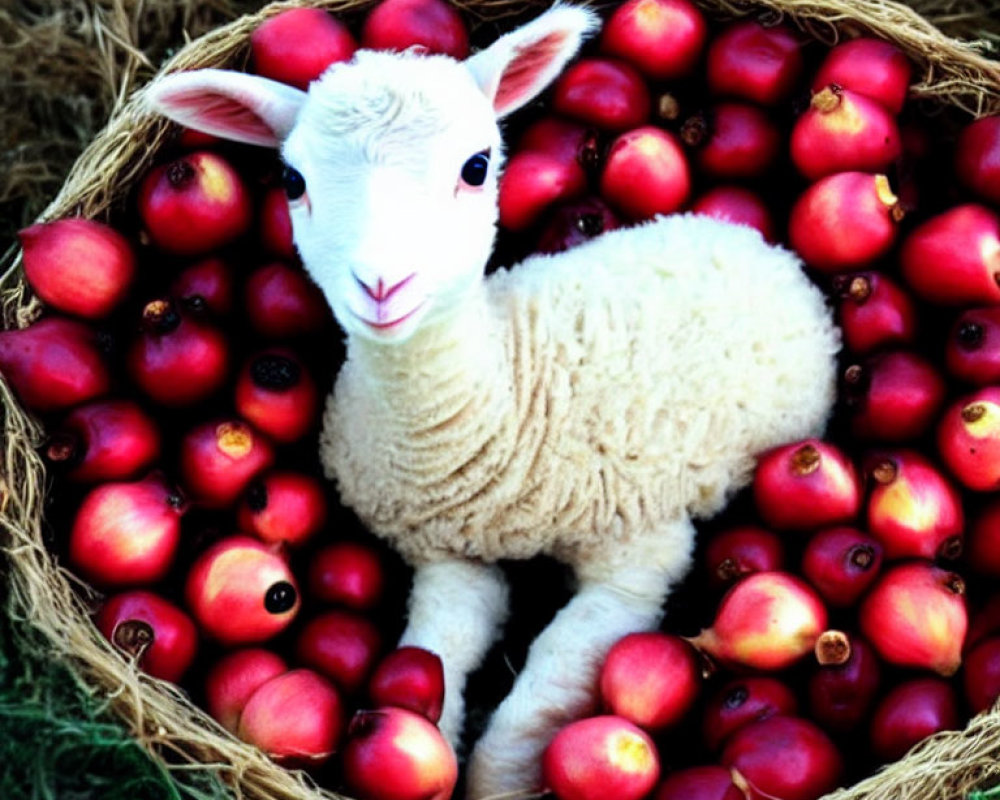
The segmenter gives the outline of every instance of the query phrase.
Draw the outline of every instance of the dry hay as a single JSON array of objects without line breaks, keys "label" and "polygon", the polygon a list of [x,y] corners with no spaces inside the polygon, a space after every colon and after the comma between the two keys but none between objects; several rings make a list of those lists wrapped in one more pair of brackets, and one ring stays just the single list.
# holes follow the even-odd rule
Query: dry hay
[{"label": "dry hay", "polygon": [[[95,2],[47,0],[27,5],[17,15],[0,10],[0,35],[5,43],[0,70],[15,68],[13,86],[0,88],[5,106],[22,104],[40,118],[60,118],[51,138],[31,141],[31,114],[7,121],[19,135],[4,131],[4,142],[20,141],[20,171],[3,186],[2,203],[12,203],[39,169],[38,193],[58,181],[53,156],[78,146],[101,113],[81,106],[81,84],[116,115],[82,155],[42,218],[78,215],[113,219],[132,185],[149,167],[157,149],[171,133],[167,123],[144,112],[140,96],[125,100],[129,89],[155,72],[156,52],[166,54],[172,36],[206,26],[233,13],[235,0],[125,5],[125,0]],[[166,761],[179,784],[192,772],[214,770],[230,783],[238,796],[262,798],[332,798],[305,775],[276,768],[258,751],[232,738],[171,685],[148,678],[128,666],[86,619],[97,597],[57,563],[46,548],[44,518],[47,478],[37,452],[43,433],[19,408],[8,389],[0,382],[0,418],[3,424],[3,472],[0,476],[0,528],[9,562],[10,612],[34,625],[50,643],[53,656],[66,660],[88,685],[103,689],[112,708],[140,743]],[[916,94],[925,102],[975,115],[1000,112],[1000,65],[983,54],[999,41],[995,3],[913,1],[921,13],[888,0],[762,0],[756,3],[700,0],[713,14],[785,16],[824,42],[865,29],[899,44],[919,67]],[[921,744],[913,754],[860,783],[831,795],[837,800],[959,798],[972,788],[1000,778],[1000,712],[978,716],[964,731],[941,734]],[[267,16],[298,2],[283,2],[210,32],[171,57],[164,70],[245,65],[248,34]],[[22,282],[14,252],[0,266],[0,309],[5,327],[24,325],[38,309]],[[547,4],[505,0],[467,0],[462,4],[485,37],[498,19],[521,15]],[[313,0],[307,3],[347,14],[367,6],[354,0]],[[28,64],[53,62],[40,57],[57,51],[63,66],[51,75]],[[946,38],[927,21],[940,20],[972,43]],[[37,97],[38,86],[53,84]],[[49,18],[63,14],[57,27]],[[68,21],[75,35],[64,34]]]}]

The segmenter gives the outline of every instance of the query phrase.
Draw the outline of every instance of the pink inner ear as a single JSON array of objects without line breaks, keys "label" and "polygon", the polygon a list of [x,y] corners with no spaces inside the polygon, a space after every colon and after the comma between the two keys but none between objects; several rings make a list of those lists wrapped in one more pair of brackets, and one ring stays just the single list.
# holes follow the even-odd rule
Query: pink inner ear
[{"label": "pink inner ear", "polygon": [[508,107],[520,105],[526,95],[534,95],[540,77],[551,65],[554,59],[558,58],[567,37],[565,33],[555,32],[522,48],[517,48],[514,58],[510,61],[501,78],[494,99],[494,108],[499,111]]},{"label": "pink inner ear", "polygon": [[165,99],[166,104],[173,110],[178,120],[190,127],[229,138],[252,143],[274,146],[280,141],[272,129],[262,118],[249,107],[224,94],[211,92],[202,89],[195,92],[182,92]]}]

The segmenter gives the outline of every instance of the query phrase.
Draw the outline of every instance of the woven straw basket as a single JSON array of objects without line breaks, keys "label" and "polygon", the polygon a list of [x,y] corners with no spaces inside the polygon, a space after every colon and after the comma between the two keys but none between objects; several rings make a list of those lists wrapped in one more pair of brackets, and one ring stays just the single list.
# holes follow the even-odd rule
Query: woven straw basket
[{"label": "woven straw basket", "polygon": [[[179,785],[195,770],[214,770],[238,796],[252,798],[334,798],[305,775],[275,766],[263,753],[234,739],[173,686],[138,673],[101,636],[87,618],[97,596],[56,563],[45,546],[44,514],[48,482],[38,451],[44,432],[20,407],[8,387],[0,379],[0,417],[3,423],[3,466],[0,475],[0,530],[8,567],[9,615],[29,622],[50,645],[53,657],[65,660],[84,683],[110,698],[110,707],[137,740],[164,762]],[[922,0],[906,6],[887,0],[711,0],[697,0],[710,16],[723,19],[747,16],[784,17],[814,37],[832,45],[840,36],[868,32],[898,44],[911,58],[918,72],[912,95],[928,115],[955,111],[964,119],[1000,112],[1000,63],[983,57],[976,48],[944,35],[927,20],[947,13],[941,0]],[[924,741],[905,758],[857,784],[828,796],[837,800],[963,798],[968,791],[1000,782],[1000,708],[975,717],[964,731],[943,733]],[[41,217],[45,220],[77,215],[107,220],[115,215],[135,183],[150,167],[160,146],[170,137],[170,124],[145,112],[141,90],[116,115],[77,162],[62,190]],[[164,72],[207,67],[243,68],[247,62],[249,35],[263,20],[292,5],[320,5],[350,21],[364,12],[371,0],[300,0],[275,3],[186,45],[163,68]],[[41,309],[24,282],[17,253],[10,253],[0,271],[0,306],[3,328],[25,326]],[[487,41],[513,19],[549,5],[518,0],[466,0],[463,9],[480,39]]]}]

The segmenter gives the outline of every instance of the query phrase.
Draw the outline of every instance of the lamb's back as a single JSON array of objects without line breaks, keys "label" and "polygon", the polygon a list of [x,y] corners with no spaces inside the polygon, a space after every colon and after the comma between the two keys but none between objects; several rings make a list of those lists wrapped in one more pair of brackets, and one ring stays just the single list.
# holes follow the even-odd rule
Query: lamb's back
[{"label": "lamb's back", "polygon": [[833,401],[838,335],[821,292],[806,277],[797,258],[785,250],[766,245],[755,230],[692,215],[677,215],[627,230],[614,231],[558,256],[535,256],[490,280],[494,298],[516,319],[534,355],[529,361],[540,374],[516,382],[544,386],[550,423],[535,467],[550,484],[544,493],[553,515],[565,512],[558,524],[590,529],[630,529],[685,512],[699,517],[713,513],[751,477],[755,454],[768,447],[823,431]]}]

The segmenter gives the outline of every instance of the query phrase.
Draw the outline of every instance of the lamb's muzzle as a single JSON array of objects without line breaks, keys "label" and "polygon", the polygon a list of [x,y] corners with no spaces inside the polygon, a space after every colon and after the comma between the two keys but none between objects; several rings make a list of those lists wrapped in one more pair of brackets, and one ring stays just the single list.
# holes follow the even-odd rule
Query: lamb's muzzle
[{"label": "lamb's muzzle", "polygon": [[590,11],[559,5],[462,63],[440,56],[359,52],[351,63],[332,66],[306,93],[251,76],[205,71],[166,77],[152,95],[161,110],[190,126],[277,148],[302,181],[300,198],[290,204],[296,246],[347,335],[347,356],[327,405],[321,444],[323,464],[347,503],[374,532],[390,541],[416,569],[405,643],[431,648],[444,659],[447,687],[441,728],[457,745],[462,728],[464,682],[496,639],[507,612],[507,589],[494,561],[549,553],[574,567],[580,590],[537,639],[510,695],[500,706],[470,761],[468,793],[474,799],[538,786],[540,753],[560,725],[591,710],[594,674],[608,647],[624,633],[657,625],[666,592],[688,569],[694,538],[692,519],[715,514],[751,477],[757,452],[823,431],[833,403],[838,337],[823,298],[788,251],[766,245],[755,231],[699,217],[675,216],[608,233],[559,256],[539,256],[483,279],[497,221],[497,176],[503,150],[497,120],[535,97],[559,72],[597,21]]}]

